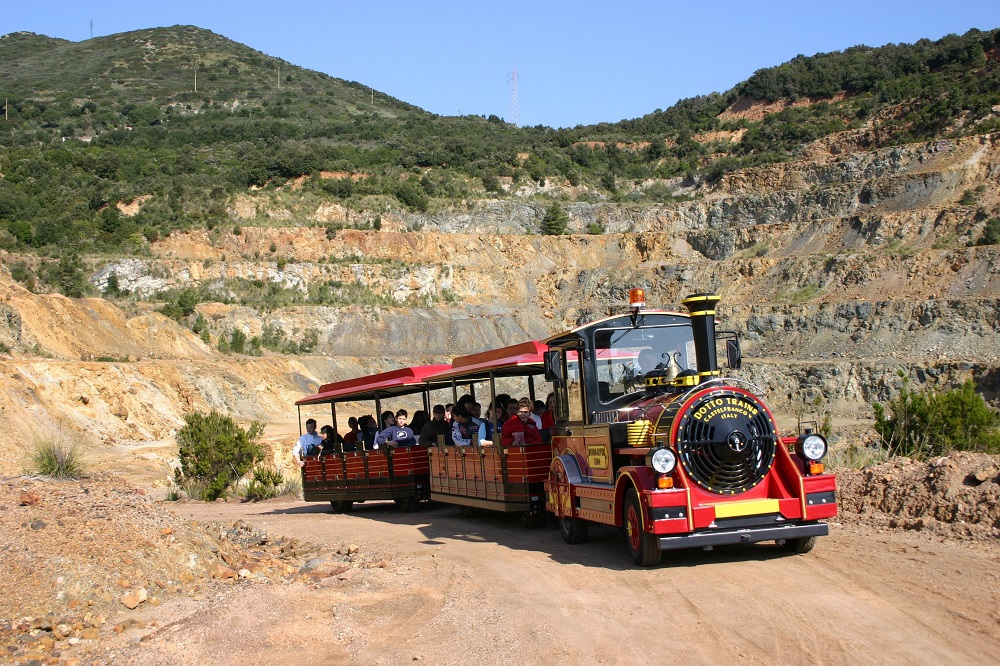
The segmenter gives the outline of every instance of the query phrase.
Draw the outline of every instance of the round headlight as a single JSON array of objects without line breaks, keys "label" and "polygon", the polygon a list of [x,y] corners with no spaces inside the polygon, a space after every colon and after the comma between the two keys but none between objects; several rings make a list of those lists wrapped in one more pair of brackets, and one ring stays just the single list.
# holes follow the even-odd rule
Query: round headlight
[{"label": "round headlight", "polygon": [[670,448],[657,448],[650,451],[647,455],[647,465],[651,467],[657,472],[661,474],[669,474],[675,469],[677,461],[675,453]]},{"label": "round headlight", "polygon": [[826,455],[828,446],[827,442],[823,436],[816,434],[807,434],[798,438],[796,445],[796,451],[800,456],[812,461],[819,461]]}]

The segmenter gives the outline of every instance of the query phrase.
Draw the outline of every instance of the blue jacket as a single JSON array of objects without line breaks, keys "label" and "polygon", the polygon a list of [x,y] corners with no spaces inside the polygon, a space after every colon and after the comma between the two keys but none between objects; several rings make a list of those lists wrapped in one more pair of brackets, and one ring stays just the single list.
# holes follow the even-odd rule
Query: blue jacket
[{"label": "blue jacket", "polygon": [[375,439],[375,448],[380,448],[385,444],[392,446],[412,446],[416,444],[413,432],[408,426],[401,427],[393,425],[380,432]]}]

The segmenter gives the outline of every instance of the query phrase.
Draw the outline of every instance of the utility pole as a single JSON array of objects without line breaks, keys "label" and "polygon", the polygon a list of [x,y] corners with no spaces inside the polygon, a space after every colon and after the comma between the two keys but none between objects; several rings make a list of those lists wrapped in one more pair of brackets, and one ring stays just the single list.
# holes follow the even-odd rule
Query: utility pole
[{"label": "utility pole", "polygon": [[93,39],[93,20],[91,20],[90,23],[90,38]]},{"label": "utility pole", "polygon": [[519,114],[518,81],[518,76],[516,66],[512,72],[509,79],[511,86],[510,117],[511,124],[517,128],[519,125]]},{"label": "utility pole", "polygon": [[194,92],[197,92],[197,66],[195,67],[194,76]]},{"label": "utility pole", "polygon": [[371,96],[371,103],[374,107],[374,93],[373,88],[370,88]]},{"label": "utility pole", "polygon": [[280,62],[277,66],[277,86],[279,90],[280,88],[281,83],[280,68]]},{"label": "utility pole", "polygon": [[5,100],[4,109],[5,121],[9,120],[8,119],[8,109],[9,101],[6,97]]}]

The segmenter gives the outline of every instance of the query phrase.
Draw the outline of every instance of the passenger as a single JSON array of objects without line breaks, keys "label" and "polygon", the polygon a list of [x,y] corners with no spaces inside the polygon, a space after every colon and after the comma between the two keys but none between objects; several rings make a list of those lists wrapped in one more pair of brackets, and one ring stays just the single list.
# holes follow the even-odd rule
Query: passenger
[{"label": "passenger", "polygon": [[541,416],[542,420],[542,428],[540,429],[544,442],[548,443],[551,439],[552,430],[555,424],[555,397],[554,393],[549,393],[545,404],[546,408]]},{"label": "passenger", "polygon": [[539,431],[531,417],[532,403],[528,398],[523,398],[516,403],[517,407],[515,413],[516,418],[510,418],[504,424],[501,434],[501,445],[505,446],[525,444],[540,444],[544,442]]},{"label": "passenger", "polygon": [[383,446],[389,448],[414,446],[416,443],[412,429],[407,426],[407,410],[401,409],[396,412],[395,419],[395,424],[390,426],[381,432],[375,439],[375,448],[380,450]]},{"label": "passenger", "polygon": [[503,423],[508,417],[507,410],[507,406],[512,400],[508,394],[500,394],[496,396],[494,403],[496,430],[501,430]]},{"label": "passenger", "polygon": [[428,421],[427,413],[423,410],[416,411],[412,420],[409,425],[414,434],[419,434]]},{"label": "passenger", "polygon": [[444,435],[446,444],[451,444],[451,426],[445,418],[446,410],[445,406],[438,404],[433,407],[432,412],[432,418],[421,430],[419,436],[418,443],[425,446],[433,446],[437,444],[439,436]]},{"label": "passenger", "polygon": [[324,425],[320,430],[323,438],[319,446],[318,455],[325,456],[340,452],[342,450],[343,442],[342,438],[336,433],[331,425]]},{"label": "passenger", "polygon": [[535,422],[540,431],[542,428],[542,420],[541,415],[545,412],[546,406],[544,402],[540,400],[535,400],[533,403],[533,408],[531,418]]},{"label": "passenger", "polygon": [[305,424],[306,428],[306,433],[300,436],[296,444],[293,446],[292,453],[294,459],[301,469],[305,463],[302,458],[306,456],[314,455],[315,450],[324,439],[316,432],[317,421],[312,418],[308,418]]},{"label": "passenger", "polygon": [[453,408],[453,403],[448,403],[444,405],[445,411],[445,419],[449,424],[453,423],[453,416],[452,412]]},{"label": "passenger", "polygon": [[380,427],[383,431],[391,426],[395,425],[395,416],[392,412],[387,410],[382,413],[380,419]]},{"label": "passenger", "polygon": [[374,417],[370,415],[365,415],[360,420],[361,431],[360,436],[366,450],[370,450],[374,448],[375,439],[379,432]]},{"label": "passenger", "polygon": [[452,412],[455,421],[452,427],[452,439],[455,446],[470,446],[473,435],[479,434],[480,424],[475,422],[470,412],[461,404],[456,404]]},{"label": "passenger", "polygon": [[357,418],[353,416],[349,418],[348,424],[351,430],[351,431],[343,437],[342,448],[343,452],[351,452],[357,450],[357,443],[359,440],[360,433],[359,422]]},{"label": "passenger", "polygon": [[477,402],[473,401],[466,404],[467,408],[474,421],[479,424],[479,442],[484,443],[491,440],[493,431],[492,426],[481,418],[481,404]]}]

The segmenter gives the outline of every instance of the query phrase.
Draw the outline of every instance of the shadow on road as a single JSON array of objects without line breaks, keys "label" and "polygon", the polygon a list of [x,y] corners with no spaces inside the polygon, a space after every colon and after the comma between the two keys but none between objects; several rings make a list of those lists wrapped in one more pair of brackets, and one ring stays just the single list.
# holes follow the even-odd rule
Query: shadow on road
[{"label": "shadow on road", "polygon": [[[512,549],[542,553],[559,563],[614,570],[636,569],[616,528],[591,523],[588,541],[582,544],[570,545],[565,543],[556,529],[529,529],[521,526],[518,515],[484,511],[474,517],[462,517],[457,506],[433,502],[421,504],[419,510],[409,513],[401,512],[392,501],[375,501],[355,504],[349,514],[333,514],[328,504],[320,503],[278,508],[259,514],[271,516],[326,513],[335,516],[417,528],[425,538],[419,542],[428,545],[443,545],[450,541],[493,543]],[[791,556],[789,552],[772,543],[717,547],[710,551],[698,549],[664,552],[661,567],[697,567],[744,561],[765,561]]]}]

